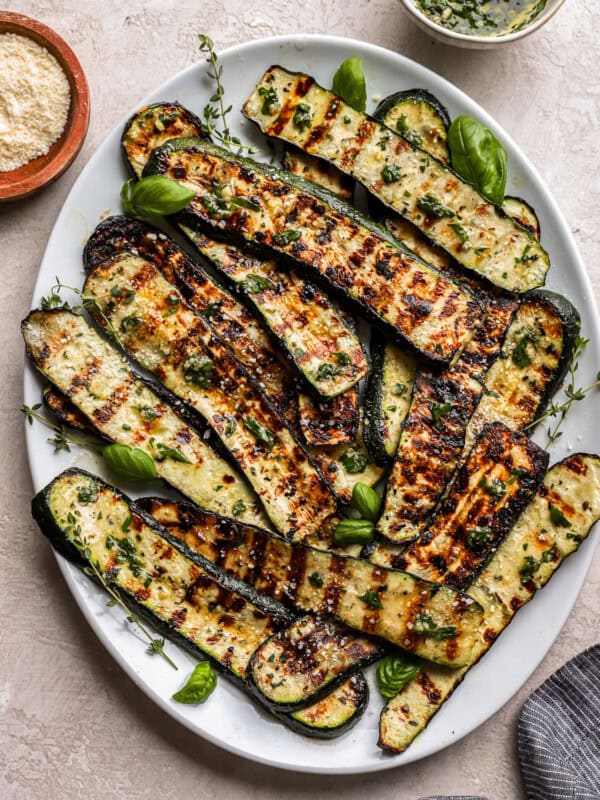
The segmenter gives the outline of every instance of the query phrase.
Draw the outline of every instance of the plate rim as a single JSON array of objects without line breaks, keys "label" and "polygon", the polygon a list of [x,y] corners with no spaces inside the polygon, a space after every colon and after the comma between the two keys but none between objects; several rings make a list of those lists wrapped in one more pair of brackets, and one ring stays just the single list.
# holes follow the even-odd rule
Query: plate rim
[{"label": "plate rim", "polygon": [[[365,774],[402,767],[438,753],[467,736],[498,713],[518,692],[548,654],[565,625],[587,579],[599,538],[595,535],[584,542],[586,563],[577,593],[564,609],[564,619],[547,648],[532,659],[533,664],[520,684],[514,688],[509,697],[490,706],[485,716],[467,727],[457,739],[450,731],[431,750],[411,756],[410,748],[401,757],[385,758],[367,765],[343,766],[299,765],[248,752],[232,743],[206,730],[199,730],[198,723],[188,719],[179,710],[158,694],[141,676],[96,620],[93,610],[82,594],[72,566],[65,558],[53,551],[60,570],[74,599],[94,633],[117,663],[153,703],[186,728],[215,746],[252,762],[296,773],[334,775]],[[249,40],[217,51],[219,57],[233,57],[267,46],[299,45],[308,42],[313,44],[354,46],[360,49],[360,56],[370,53],[410,65],[411,71],[421,72],[424,80],[431,78],[447,92],[458,96],[459,101],[466,100],[477,107],[482,122],[500,135],[503,141],[519,153],[527,172],[543,193],[545,202],[560,226],[559,234],[576,265],[581,286],[588,296],[592,313],[586,321],[591,330],[592,341],[600,342],[600,318],[591,280],[570,229],[552,193],[525,152],[479,102],[446,78],[409,57],[385,47],[349,37],[324,34],[285,34]],[[79,174],[62,203],[44,249],[34,284],[31,300],[39,294],[42,267],[57,233],[58,220],[76,188],[86,177],[98,157],[98,151],[110,136],[138,109],[175,80],[180,79],[199,69],[203,63],[200,59],[172,75],[148,93],[108,131]],[[26,451],[34,491],[38,491],[34,465],[34,436],[26,425]],[[24,395],[26,400],[28,374],[35,371],[24,357]]]}]

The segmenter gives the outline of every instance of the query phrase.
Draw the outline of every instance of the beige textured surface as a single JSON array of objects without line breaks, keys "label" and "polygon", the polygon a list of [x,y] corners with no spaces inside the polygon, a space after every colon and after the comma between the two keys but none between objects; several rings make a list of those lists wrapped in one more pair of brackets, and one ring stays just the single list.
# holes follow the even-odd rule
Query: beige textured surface
[{"label": "beige textured surface", "polygon": [[398,770],[364,777],[336,778],[294,775],[257,766],[222,752],[196,738],[147,701],[100,646],[69,595],[48,548],[41,541],[28,515],[31,490],[17,408],[21,402],[22,347],[17,324],[29,307],[30,292],[47,237],[68,190],[95,147],[131,106],[154,86],[196,58],[196,31],[207,30],[221,46],[272,34],[305,31],[359,37],[403,53],[443,74],[485,106],[524,148],[551,187],[571,225],[600,295],[600,266],[596,262],[600,240],[600,190],[598,186],[600,103],[600,76],[594,0],[571,0],[541,33],[509,48],[485,55],[434,45],[405,19],[396,0],[274,0],[270,2],[158,0],[151,2],[104,0],[26,0],[8,3],[8,9],[32,15],[52,26],[70,42],[83,64],[91,84],[92,118],[88,140],[74,166],[57,184],[27,203],[0,208],[2,384],[0,408],[3,430],[0,467],[2,545],[0,552],[2,611],[0,643],[0,799],[28,800],[179,798],[324,798],[413,800],[428,793],[484,793],[492,800],[511,800],[522,796],[515,755],[515,723],[525,697],[563,662],[598,638],[600,603],[600,557],[596,558],[590,577],[564,632],[526,687],[494,718],[470,736],[435,757]]}]

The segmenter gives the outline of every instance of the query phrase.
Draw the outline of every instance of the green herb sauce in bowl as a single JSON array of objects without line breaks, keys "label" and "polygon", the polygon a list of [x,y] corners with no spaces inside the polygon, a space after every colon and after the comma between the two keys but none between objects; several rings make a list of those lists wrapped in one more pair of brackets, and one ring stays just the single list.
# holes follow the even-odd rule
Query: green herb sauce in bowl
[{"label": "green herb sauce in bowl", "polygon": [[497,35],[514,33],[521,30],[535,20],[546,7],[546,0],[416,0],[416,6],[434,22],[458,33],[481,35]]},{"label": "green herb sauce in bowl", "polygon": [[400,0],[402,6],[410,15],[415,23],[425,31],[444,43],[468,48],[485,49],[501,46],[531,34],[550,20],[566,0]]}]

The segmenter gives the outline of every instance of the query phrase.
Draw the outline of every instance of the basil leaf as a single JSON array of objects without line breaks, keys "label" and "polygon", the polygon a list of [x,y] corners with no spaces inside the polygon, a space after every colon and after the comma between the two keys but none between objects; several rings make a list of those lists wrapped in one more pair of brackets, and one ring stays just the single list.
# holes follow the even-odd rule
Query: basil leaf
[{"label": "basil leaf", "polygon": [[275,439],[273,433],[268,429],[253,418],[245,417],[242,419],[242,423],[245,429],[258,441],[266,445],[270,451],[274,447]]},{"label": "basil leaf", "polygon": [[398,694],[411,681],[419,675],[420,669],[417,663],[404,654],[393,654],[385,657],[379,662],[376,672],[377,681],[381,695],[386,698],[392,698]]},{"label": "basil leaf", "polygon": [[121,189],[121,200],[125,213],[136,216],[148,216],[173,214],[184,209],[195,196],[194,191],[162,175],[152,175],[143,178],[131,188],[132,180],[127,181]]},{"label": "basil leaf", "polygon": [[135,182],[133,178],[131,178],[123,183],[120,194],[122,208],[125,214],[129,216],[135,216],[135,212],[133,206],[131,198],[132,187]]},{"label": "basil leaf", "polygon": [[203,703],[215,689],[217,681],[216,675],[208,660],[197,664],[184,686],[172,696],[172,699],[179,703],[186,704],[196,704]]},{"label": "basil leaf", "polygon": [[115,444],[111,444],[104,447],[102,453],[104,458],[113,472],[119,476],[129,480],[149,481],[157,477],[156,467],[154,461],[147,453],[140,449],[127,445]]},{"label": "basil leaf", "polygon": [[362,519],[374,522],[377,520],[381,505],[381,498],[376,491],[367,485],[361,482],[357,482],[353,487],[351,504],[361,515]]},{"label": "basil leaf", "polygon": [[367,95],[366,84],[361,57],[350,57],[341,64],[334,76],[332,86],[332,91],[341,97],[347,103],[358,111],[365,111]]},{"label": "basil leaf", "polygon": [[170,458],[175,461],[189,464],[193,462],[183,453],[179,447],[171,447],[159,442],[156,446],[158,453],[155,460],[161,462],[168,458]]},{"label": "basil leaf", "polygon": [[339,456],[338,460],[342,465],[348,474],[359,474],[363,472],[368,464],[369,463],[368,458],[365,454],[359,451],[348,450]]},{"label": "basil leaf", "polygon": [[333,536],[333,540],[335,544],[343,546],[351,544],[368,544],[372,541],[374,533],[374,526],[373,522],[367,520],[343,519],[336,527]]},{"label": "basil leaf", "polygon": [[453,169],[467,181],[475,186],[482,195],[497,205],[501,205],[504,199],[507,175],[507,155],[503,146],[489,129],[468,115],[460,115],[453,120],[448,133],[448,141]]}]

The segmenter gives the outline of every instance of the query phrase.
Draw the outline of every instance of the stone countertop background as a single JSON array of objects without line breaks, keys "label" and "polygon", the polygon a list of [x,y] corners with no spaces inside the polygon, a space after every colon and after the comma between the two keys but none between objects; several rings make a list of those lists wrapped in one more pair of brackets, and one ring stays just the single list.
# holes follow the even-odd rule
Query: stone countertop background
[{"label": "stone countertop background", "polygon": [[482,104],[524,149],[551,188],[573,231],[600,297],[600,189],[600,75],[595,0],[570,0],[554,19],[535,36],[491,53],[453,49],[432,42],[401,13],[399,0],[274,0],[270,2],[141,0],[26,0],[8,3],[8,9],[35,17],[53,27],[71,44],[86,71],[91,89],[92,119],[84,149],[68,173],[46,191],[23,203],[0,207],[2,385],[0,412],[3,427],[0,461],[1,512],[0,585],[2,616],[0,627],[0,799],[35,800],[178,798],[324,798],[410,800],[429,794],[486,794],[492,800],[515,800],[522,797],[515,742],[516,718],[528,694],[570,657],[597,641],[600,606],[600,550],[573,613],[557,642],[525,687],[494,717],[465,739],[433,757],[394,771],[352,777],[304,776],[259,766],[222,751],[191,734],[152,704],[116,665],[94,636],[69,594],[50,551],[34,529],[28,509],[32,492],[20,417],[23,351],[18,324],[29,308],[31,291],[41,256],[58,212],[78,173],[111,128],[152,88],[198,58],[196,32],[208,31],[219,48],[250,39],[290,32],[327,33],[364,39],[402,53],[442,74]]}]

